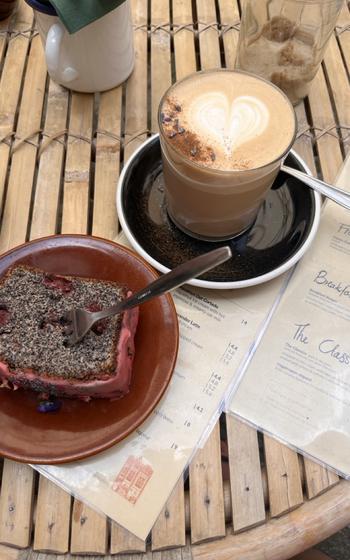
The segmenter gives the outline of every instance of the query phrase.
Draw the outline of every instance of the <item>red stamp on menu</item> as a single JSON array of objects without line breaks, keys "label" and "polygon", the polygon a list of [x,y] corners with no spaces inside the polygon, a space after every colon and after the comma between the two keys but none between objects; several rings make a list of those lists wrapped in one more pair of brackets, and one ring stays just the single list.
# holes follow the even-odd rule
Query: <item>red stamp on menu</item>
[{"label": "red stamp on menu", "polygon": [[113,490],[133,504],[137,502],[153,473],[153,469],[150,465],[143,462],[142,458],[137,458],[131,455],[127,460],[118,475],[112,487]]}]

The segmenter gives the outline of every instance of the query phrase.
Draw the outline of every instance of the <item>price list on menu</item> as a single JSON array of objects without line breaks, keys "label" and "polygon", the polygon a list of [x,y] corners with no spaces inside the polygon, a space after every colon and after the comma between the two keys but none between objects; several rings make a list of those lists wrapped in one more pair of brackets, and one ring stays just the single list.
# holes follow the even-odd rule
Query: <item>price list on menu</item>
[{"label": "price list on menu", "polygon": [[222,409],[225,395],[239,377],[239,365],[249,351],[284,282],[283,277],[264,285],[244,290],[206,290],[189,286],[177,290],[173,295],[178,315],[180,334],[179,352],[174,374],[165,395],[146,421],[130,436],[109,450],[81,462],[62,466],[34,466],[43,474],[79,498],[105,514],[142,539],[146,538],[175,485],[198,447],[203,445]]}]

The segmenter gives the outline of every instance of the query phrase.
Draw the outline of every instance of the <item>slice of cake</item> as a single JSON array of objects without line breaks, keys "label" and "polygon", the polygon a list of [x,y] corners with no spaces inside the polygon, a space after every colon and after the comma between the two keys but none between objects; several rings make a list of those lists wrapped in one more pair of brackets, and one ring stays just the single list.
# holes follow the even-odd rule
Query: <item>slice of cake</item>
[{"label": "slice of cake", "polygon": [[44,393],[51,397],[61,396],[84,399],[97,398],[116,398],[124,396],[129,391],[134,353],[134,337],[138,321],[139,312],[137,307],[108,319],[98,322],[77,345],[67,346],[67,325],[62,317],[66,311],[74,307],[79,307],[94,311],[110,306],[130,295],[128,288],[113,282],[69,276],[52,275],[40,270],[21,265],[11,268],[0,281],[0,386],[15,389],[21,387]]}]

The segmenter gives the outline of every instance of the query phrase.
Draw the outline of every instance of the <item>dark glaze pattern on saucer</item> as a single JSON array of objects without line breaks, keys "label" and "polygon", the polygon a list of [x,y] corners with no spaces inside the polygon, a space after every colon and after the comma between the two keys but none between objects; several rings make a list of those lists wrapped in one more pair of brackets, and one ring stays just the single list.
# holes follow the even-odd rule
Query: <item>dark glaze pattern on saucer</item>
[{"label": "dark glaze pattern on saucer", "polygon": [[[232,282],[255,278],[270,272],[290,259],[300,248],[309,234],[312,226],[315,209],[315,200],[312,191],[299,181],[280,172],[260,209],[256,220],[252,227],[241,235],[229,241],[211,242],[197,240],[187,235],[177,228],[170,219],[166,210],[161,157],[159,139],[155,137],[154,142],[150,141],[134,158],[127,169],[124,179],[122,202],[125,218],[133,235],[141,247],[158,262],[170,269],[184,261],[217,247],[229,244],[234,257],[221,265],[201,276],[201,279],[215,282]],[[305,171],[296,158],[291,153],[286,160],[287,165]]]}]

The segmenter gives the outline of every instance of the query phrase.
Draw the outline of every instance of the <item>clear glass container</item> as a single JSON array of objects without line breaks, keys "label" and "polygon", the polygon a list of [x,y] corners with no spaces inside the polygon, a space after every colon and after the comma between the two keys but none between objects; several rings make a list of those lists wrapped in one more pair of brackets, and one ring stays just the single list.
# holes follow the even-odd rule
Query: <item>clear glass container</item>
[{"label": "clear glass container", "polygon": [[308,94],[311,83],[323,58],[328,41],[334,29],[343,0],[244,0],[242,13],[240,34],[236,62],[236,68],[257,74],[272,82],[283,90],[294,105],[300,101]]},{"label": "clear glass container", "polygon": [[[252,226],[263,202],[278,173],[282,161],[294,143],[297,125],[294,110],[287,97],[274,85],[248,73],[223,69],[214,69],[194,73],[175,83],[166,91],[160,103],[158,117],[165,189],[166,207],[171,220],[186,234],[201,240],[214,241],[229,239],[241,234]],[[255,107],[254,99],[263,105],[268,113],[267,124],[259,131],[259,123],[249,139],[243,140],[241,152],[239,142],[227,148],[231,127],[238,127],[240,138],[256,118],[260,124],[260,112]],[[190,125],[187,115],[197,114],[195,102],[196,97],[201,108],[199,117],[193,117],[204,124],[204,128]],[[279,114],[285,118],[281,127]],[[222,118],[229,128],[222,128]],[[263,151],[263,161],[258,162]],[[245,97],[253,102],[242,101]],[[274,143],[271,136],[279,139]],[[247,110],[242,106],[247,102]],[[235,95],[237,104],[234,110]],[[217,165],[218,160],[223,166]]]}]

